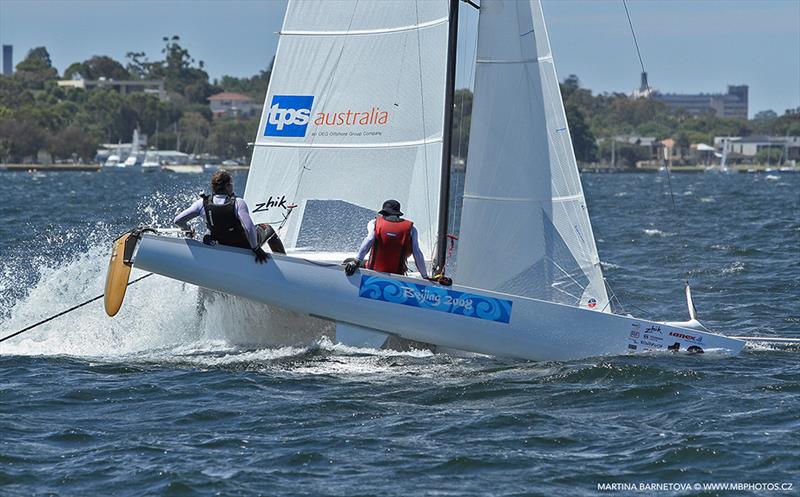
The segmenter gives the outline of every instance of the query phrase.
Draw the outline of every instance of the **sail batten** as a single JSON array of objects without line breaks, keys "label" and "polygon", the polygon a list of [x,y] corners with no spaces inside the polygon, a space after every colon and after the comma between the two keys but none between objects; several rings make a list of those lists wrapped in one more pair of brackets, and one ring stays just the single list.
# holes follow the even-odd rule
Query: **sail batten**
[{"label": "sail batten", "polygon": [[313,143],[299,144],[275,142],[264,142],[252,144],[258,147],[279,147],[302,148],[361,148],[365,149],[384,148],[393,148],[414,147],[422,145],[442,143],[442,137],[432,137],[427,139],[398,142],[376,143],[340,143],[336,144],[326,143]]},{"label": "sail batten", "polygon": [[488,201],[511,202],[538,203],[545,202],[568,202],[576,200],[583,200],[583,195],[578,194],[566,196],[543,198],[521,197],[510,197],[490,196],[470,194],[464,194],[462,198],[472,200],[484,200]]},{"label": "sail batten", "polygon": [[448,22],[448,17],[444,17],[423,23],[389,28],[379,29],[345,30],[313,31],[294,30],[280,31],[279,34],[287,36],[359,36],[381,34],[393,33],[437,26]]},{"label": "sail batten", "polygon": [[476,60],[476,64],[527,64],[543,62],[548,61],[552,61],[552,55],[542,57],[523,59],[480,59]]}]

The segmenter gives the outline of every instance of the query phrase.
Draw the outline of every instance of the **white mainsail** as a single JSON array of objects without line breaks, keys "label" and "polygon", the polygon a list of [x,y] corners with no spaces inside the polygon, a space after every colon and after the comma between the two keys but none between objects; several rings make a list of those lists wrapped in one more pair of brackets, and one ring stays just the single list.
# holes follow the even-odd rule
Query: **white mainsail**
[{"label": "white mainsail", "polygon": [[469,150],[457,261],[457,281],[464,285],[600,310],[610,311],[599,259],[580,181],[542,12],[539,0],[483,0],[481,4],[478,32],[477,63]]},{"label": "white mainsail", "polygon": [[[366,225],[387,198],[400,200],[406,217],[415,221],[423,252],[430,257],[436,240],[444,118],[445,83],[448,37],[448,5],[446,0],[377,2],[352,0],[290,0],[281,32],[273,71],[256,140],[245,195],[255,222],[271,222],[276,228],[288,214],[281,236],[287,248],[320,252],[354,252],[365,233]],[[289,215],[291,203],[298,206]]]}]

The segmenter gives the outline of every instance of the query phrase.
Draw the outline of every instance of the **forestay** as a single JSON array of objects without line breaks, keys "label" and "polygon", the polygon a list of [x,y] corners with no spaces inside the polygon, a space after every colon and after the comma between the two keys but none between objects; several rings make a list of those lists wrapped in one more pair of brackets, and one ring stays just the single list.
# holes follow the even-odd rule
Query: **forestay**
[{"label": "forestay", "polygon": [[[281,235],[287,248],[320,252],[355,251],[366,230],[366,225],[384,200],[392,198],[401,201],[406,217],[413,220],[419,232],[421,249],[430,257],[436,238],[444,114],[446,56],[448,32],[448,6],[446,0],[427,1],[401,0],[382,2],[347,0],[289,1],[254,149],[245,197],[256,222],[270,222],[276,227],[288,216]],[[289,215],[291,203],[298,206]]]},{"label": "forestay", "polygon": [[540,3],[536,1],[484,0],[481,4],[478,33],[477,64],[469,151],[457,262],[457,281],[463,285],[608,311],[608,299],[574,155]]}]

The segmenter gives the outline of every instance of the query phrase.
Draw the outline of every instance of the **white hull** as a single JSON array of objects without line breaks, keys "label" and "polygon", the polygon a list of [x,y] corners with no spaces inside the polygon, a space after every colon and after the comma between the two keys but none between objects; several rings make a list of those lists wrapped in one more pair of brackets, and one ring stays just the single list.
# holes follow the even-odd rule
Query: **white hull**
[{"label": "white hull", "polygon": [[[667,350],[668,345],[679,344],[682,352],[695,345],[707,350],[723,349],[732,354],[738,354],[746,342],[711,333],[531,299],[459,286],[445,287],[422,280],[362,270],[348,278],[338,264],[327,264],[289,256],[271,255],[267,264],[257,265],[250,251],[227,247],[204,245],[196,241],[147,234],[141,238],[134,263],[135,267],[210,289],[335,322],[344,329],[346,324],[368,331],[378,331],[408,339],[481,354],[537,360],[567,360],[603,355],[618,355],[653,350]],[[387,282],[416,287],[426,292],[456,295],[462,292],[477,301],[500,302],[508,306],[507,322],[465,315],[404,303],[390,295],[392,302],[363,296],[362,277],[368,279],[374,275]],[[483,303],[474,308],[479,311]]]}]

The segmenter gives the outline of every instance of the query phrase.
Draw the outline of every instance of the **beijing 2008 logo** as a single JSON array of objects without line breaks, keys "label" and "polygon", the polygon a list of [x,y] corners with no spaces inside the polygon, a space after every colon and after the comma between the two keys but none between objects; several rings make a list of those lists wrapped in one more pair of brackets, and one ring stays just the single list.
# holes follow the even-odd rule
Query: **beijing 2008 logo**
[{"label": "beijing 2008 logo", "polygon": [[310,119],[314,96],[294,95],[274,95],[268,113],[264,136],[299,137],[305,136]]}]

